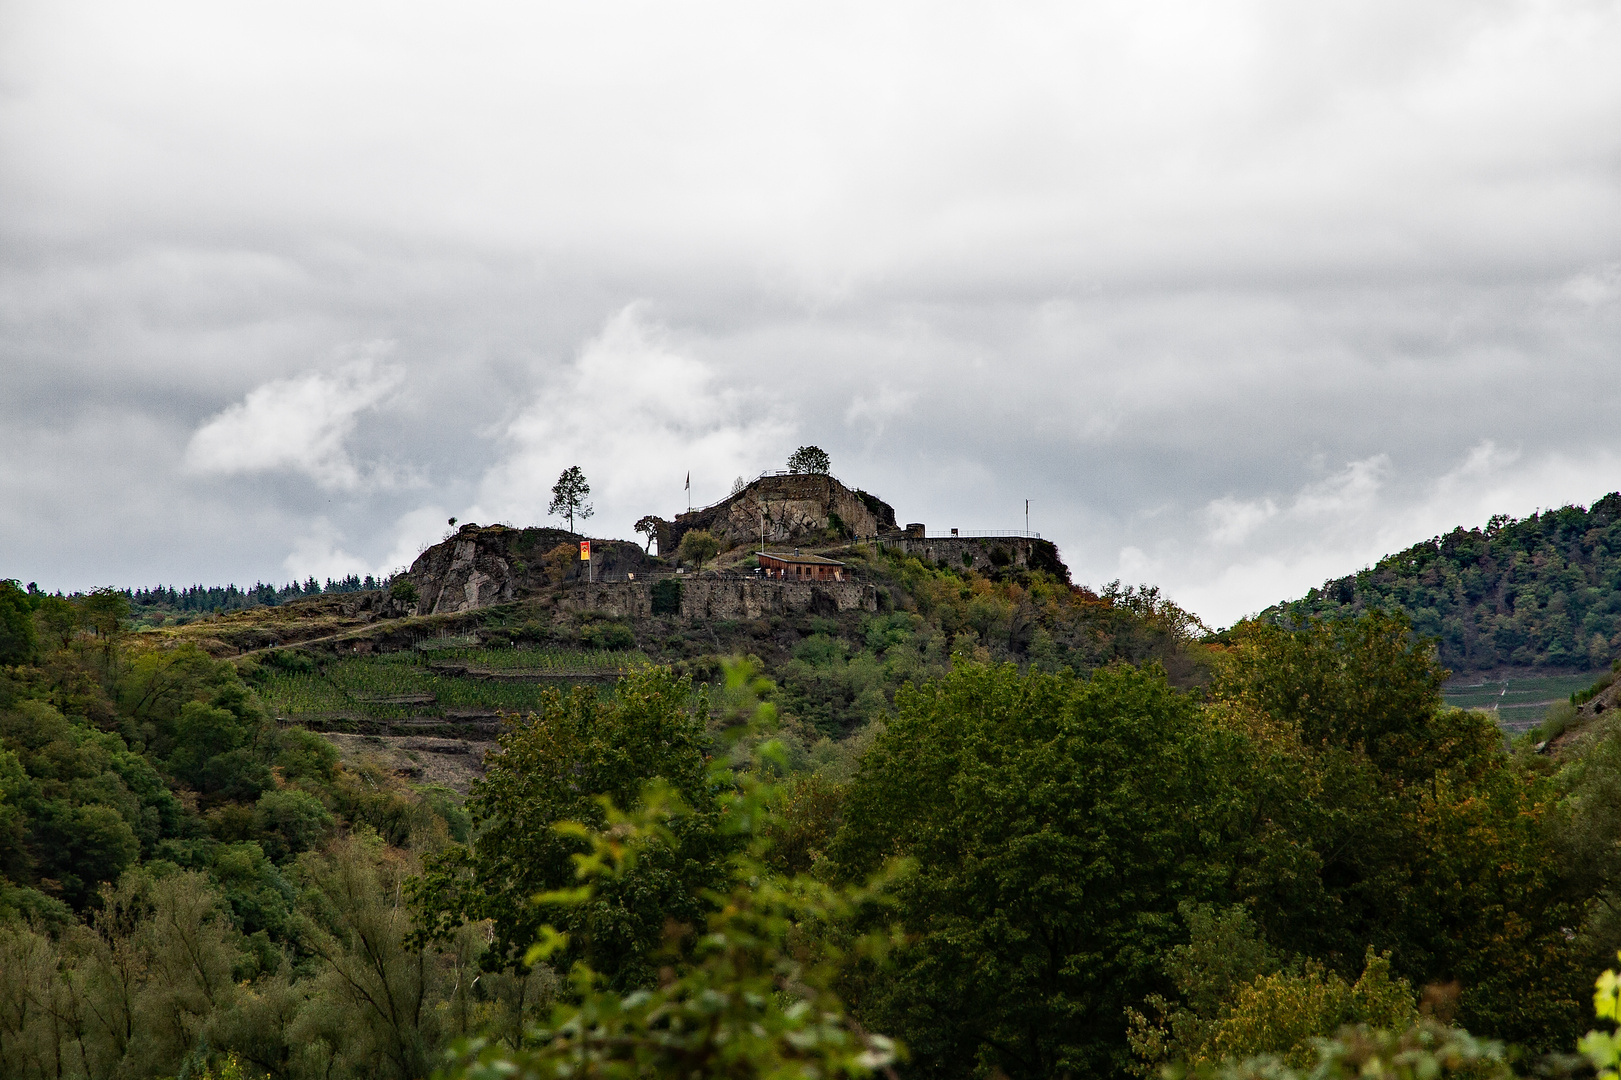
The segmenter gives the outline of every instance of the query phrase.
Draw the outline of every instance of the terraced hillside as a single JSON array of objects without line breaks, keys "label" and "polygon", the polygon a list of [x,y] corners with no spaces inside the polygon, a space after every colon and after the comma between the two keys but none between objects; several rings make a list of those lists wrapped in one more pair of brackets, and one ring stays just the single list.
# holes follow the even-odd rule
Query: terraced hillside
[{"label": "terraced hillside", "polygon": [[382,733],[425,731],[465,733],[469,728],[497,728],[501,714],[534,711],[548,690],[580,684],[611,684],[620,674],[648,662],[644,654],[543,647],[484,647],[474,633],[423,640],[412,648],[384,654],[316,659],[307,653],[269,653],[256,685],[269,713],[280,721],[322,730]]},{"label": "terraced hillside", "polygon": [[1594,681],[1591,672],[1571,675],[1513,675],[1490,677],[1466,677],[1451,680],[1442,691],[1447,704],[1460,708],[1489,710],[1505,730],[1517,733],[1529,730],[1542,722],[1551,706],[1568,701],[1570,695],[1586,689]]}]

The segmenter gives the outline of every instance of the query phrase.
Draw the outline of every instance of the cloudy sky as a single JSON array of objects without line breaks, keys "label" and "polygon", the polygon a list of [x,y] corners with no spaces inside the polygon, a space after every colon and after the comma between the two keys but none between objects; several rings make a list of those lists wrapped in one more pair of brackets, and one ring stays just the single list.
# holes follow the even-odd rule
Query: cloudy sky
[{"label": "cloudy sky", "polygon": [[684,476],[704,503],[810,442],[830,451],[837,476],[888,498],[904,520],[982,530],[1029,525],[1057,542],[1080,582],[1151,582],[1216,626],[1453,526],[1598,497],[1621,486],[1621,12],[1615,1],[954,3],[147,3],[0,0],[0,574],[54,588],[316,577],[393,569],[460,520],[540,523],[558,472],[578,462],[594,485],[596,534],[627,537],[637,516],[684,509]]}]

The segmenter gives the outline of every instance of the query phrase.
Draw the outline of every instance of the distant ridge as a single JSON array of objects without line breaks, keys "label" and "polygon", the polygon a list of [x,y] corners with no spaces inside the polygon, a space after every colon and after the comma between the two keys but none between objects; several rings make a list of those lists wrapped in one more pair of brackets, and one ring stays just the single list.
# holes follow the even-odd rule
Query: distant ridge
[{"label": "distant ridge", "polygon": [[1568,506],[1517,519],[1497,514],[1482,528],[1459,528],[1382,559],[1374,567],[1327,582],[1302,598],[1269,607],[1258,618],[1284,624],[1317,615],[1352,614],[1372,608],[1405,611],[1417,632],[1437,639],[1440,662],[1459,673],[1508,666],[1582,670],[1604,668],[1621,652],[1621,494],[1610,493],[1587,508]]}]

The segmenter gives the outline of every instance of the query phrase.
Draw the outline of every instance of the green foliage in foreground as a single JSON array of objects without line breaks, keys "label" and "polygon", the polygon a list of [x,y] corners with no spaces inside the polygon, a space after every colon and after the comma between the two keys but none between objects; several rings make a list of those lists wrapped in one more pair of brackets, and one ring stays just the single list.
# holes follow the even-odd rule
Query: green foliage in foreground
[{"label": "green foliage in foreground", "polygon": [[1270,607],[1259,616],[1264,621],[1294,625],[1315,616],[1353,614],[1379,609],[1407,611],[1416,632],[1437,639],[1441,664],[1455,671],[1483,670],[1504,665],[1603,668],[1621,651],[1621,493],[1611,493],[1584,510],[1572,505],[1517,521],[1499,514],[1484,529],[1456,530],[1380,560],[1374,567],[1311,589],[1304,598]]},{"label": "green foliage in foreground", "polygon": [[[0,676],[0,860],[0,1075],[97,1078],[240,1073],[243,1077],[422,1077],[463,1037],[456,1070],[487,1075],[859,1075],[883,1067],[914,1077],[1153,1076],[1167,1064],[1291,1077],[1306,1068],[1495,1069],[1492,1046],[1408,1020],[1439,985],[1467,1029],[1534,1054],[1569,1049],[1580,1029],[1585,984],[1621,942],[1620,907],[1621,722],[1600,716],[1581,761],[1563,770],[1541,755],[1509,755],[1489,721],[1441,706],[1434,659],[1401,618],[1374,614],[1291,629],[1250,624],[1230,636],[1203,691],[1183,692],[1156,666],[1103,665],[1085,674],[993,663],[980,635],[920,672],[850,750],[851,772],[790,776],[792,754],[759,751],[747,714],[774,691],[737,673],[699,693],[668,670],[638,670],[612,694],[552,695],[509,730],[464,819],[442,793],[415,792],[371,765],[342,765],[319,737],[271,725],[233,670],[191,649],[126,658],[115,612],[89,612],[63,636],[35,611],[36,661]],[[862,626],[888,663],[955,611],[999,635],[1002,592],[921,567],[931,613],[890,612]],[[1313,1047],[1347,1021],[1367,1028],[1341,1037],[1312,1065]],[[832,666],[812,633],[804,663]]]},{"label": "green foliage in foreground", "polygon": [[[571,945],[558,956],[565,965],[582,959],[619,988],[649,985],[654,979],[653,958],[669,922],[696,924],[704,917],[703,891],[721,885],[726,842],[718,826],[719,792],[705,765],[707,702],[694,700],[689,679],[678,679],[666,669],[653,669],[623,681],[610,699],[580,688],[566,696],[550,691],[539,710],[505,730],[498,764],[475,788],[466,805],[478,831],[470,844],[435,855],[414,895],[429,937],[445,938],[464,923],[491,920],[492,959],[521,957],[546,924],[556,923],[570,935]],[[578,835],[557,833],[558,822],[604,823],[602,799],[634,810],[643,785],[657,777],[680,801],[685,811],[663,827],[667,842],[649,849],[634,865],[597,884],[594,903],[554,909],[530,902],[533,895],[566,889],[574,883],[574,860],[586,844]]]},{"label": "green foliage in foreground", "polygon": [[[1329,1001],[1366,975],[1367,948],[1410,986],[1461,981],[1460,1019],[1494,1035],[1548,1050],[1574,1038],[1585,944],[1565,929],[1582,925],[1591,887],[1564,858],[1558,785],[1506,752],[1489,720],[1441,707],[1434,663],[1398,617],[1372,617],[1291,631],[1261,625],[1246,629],[1222,661],[1206,704],[1173,690],[1158,673],[1118,666],[1083,679],[969,664],[903,695],[849,790],[833,852],[834,871],[854,880],[894,855],[914,859],[915,873],[895,885],[895,916],[909,935],[889,970],[864,974],[850,996],[863,1020],[906,1040],[922,1073],[967,1077],[997,1071],[1016,1080],[1059,1074],[1119,1075],[1141,1067],[1146,1042],[1133,1049],[1127,1017],[1159,994],[1166,1017],[1187,1011],[1209,1026],[1233,1022],[1234,997],[1253,979],[1273,979],[1274,989]],[[1178,949],[1190,940],[1189,902],[1245,911],[1260,961],[1213,1000],[1200,1003],[1197,983],[1176,979]],[[1325,1035],[1346,1015],[1382,1022],[1389,1011],[1324,1005],[1307,1026]]]},{"label": "green foliage in foreground", "polygon": [[899,917],[918,937],[898,954],[896,969],[875,983],[869,1006],[875,1023],[905,1035],[924,1069],[958,1075],[976,1060],[1015,1076],[1051,1076],[1068,1069],[1093,1076],[1120,1070],[1126,1059],[1121,1016],[1158,984],[1158,959],[1174,942],[1176,897],[1216,895],[1227,876],[1221,849],[1234,824],[1235,760],[1228,735],[1202,722],[1196,704],[1155,674],[1124,667],[1105,669],[1084,680],[970,665],[933,684],[902,693],[894,720],[870,751],[848,798],[835,856],[846,874],[871,873],[894,853],[915,859],[918,872],[895,886]]},{"label": "green foliage in foreground", "polygon": [[[889,1039],[863,1031],[852,1021],[834,988],[843,953],[827,933],[875,896],[866,889],[832,887],[806,876],[778,877],[769,869],[770,841],[762,828],[782,798],[781,788],[761,778],[781,763],[780,748],[766,744],[748,771],[735,775],[722,763],[712,769],[710,787],[723,792],[719,829],[738,841],[726,864],[726,882],[708,896],[711,910],[699,932],[675,927],[662,948],[666,965],[655,986],[624,993],[581,960],[569,975],[576,996],[530,1032],[527,1045],[517,1051],[480,1040],[460,1048],[451,1076],[477,1080],[512,1078],[776,1077],[809,1080],[867,1077],[895,1061],[902,1051]],[[554,831],[579,841],[586,848],[574,857],[579,888],[562,890],[541,898],[564,909],[589,907],[619,893],[644,859],[664,861],[685,844],[679,822],[691,811],[671,788],[656,784],[643,793],[638,811],[626,814],[603,799],[603,828],[561,822]],[[569,948],[568,936],[548,924],[527,958],[532,962],[561,955]],[[888,944],[880,934],[856,938],[849,951],[879,958]],[[728,685],[737,690],[750,679],[746,667],[728,670]],[[732,740],[743,737],[754,725],[748,721],[727,727]]]}]

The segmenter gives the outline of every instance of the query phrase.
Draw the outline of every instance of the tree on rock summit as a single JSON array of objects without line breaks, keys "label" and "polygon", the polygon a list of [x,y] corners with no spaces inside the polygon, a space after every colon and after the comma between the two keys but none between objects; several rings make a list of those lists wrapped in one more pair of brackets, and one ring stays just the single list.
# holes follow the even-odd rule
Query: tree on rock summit
[{"label": "tree on rock summit", "polygon": [[791,455],[787,463],[790,472],[798,474],[811,474],[828,475],[830,471],[830,456],[817,446],[802,446]]},{"label": "tree on rock summit", "polygon": [[591,488],[578,464],[564,470],[552,490],[553,497],[547,511],[550,515],[567,518],[569,531],[574,532],[574,518],[579,517],[582,521],[591,517],[595,510],[587,500]]}]

